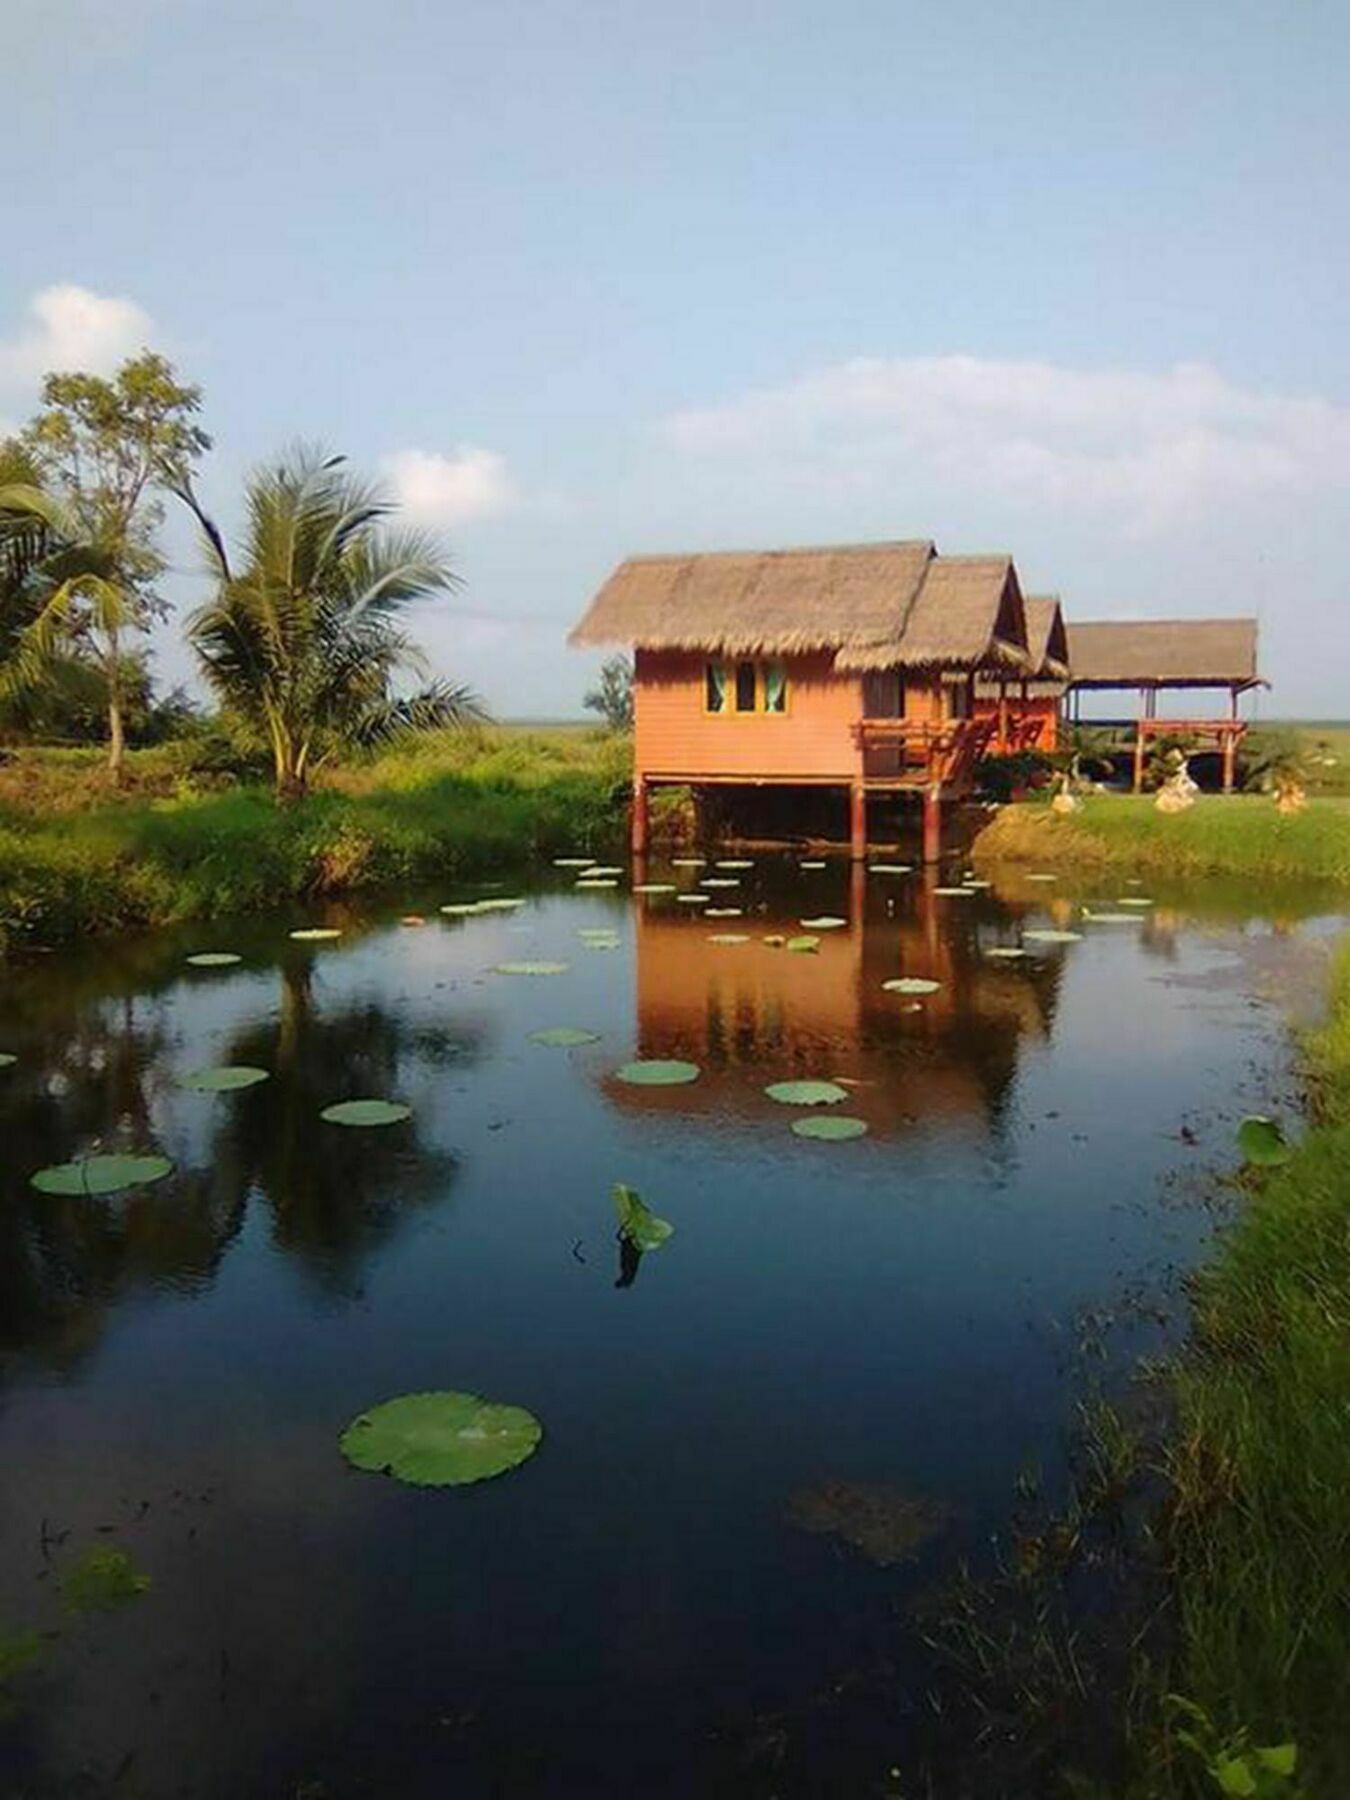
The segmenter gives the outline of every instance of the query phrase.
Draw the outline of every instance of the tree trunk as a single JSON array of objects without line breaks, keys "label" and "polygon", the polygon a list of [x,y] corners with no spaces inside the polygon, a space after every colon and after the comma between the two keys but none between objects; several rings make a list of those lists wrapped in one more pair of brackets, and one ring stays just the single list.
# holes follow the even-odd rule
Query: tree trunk
[{"label": "tree trunk", "polygon": [[109,720],[109,746],[108,769],[111,782],[114,787],[120,787],[123,779],[125,748],[124,727],[119,686],[110,683],[108,714]]}]

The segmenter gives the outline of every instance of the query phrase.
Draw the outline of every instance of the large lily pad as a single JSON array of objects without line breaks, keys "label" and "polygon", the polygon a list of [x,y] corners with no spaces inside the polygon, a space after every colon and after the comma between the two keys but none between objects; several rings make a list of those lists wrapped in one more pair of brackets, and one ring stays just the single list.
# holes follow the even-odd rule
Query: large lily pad
[{"label": "large lily pad", "polygon": [[738,918],[743,916],[743,909],[738,907],[718,907],[708,906],[703,916],[709,919],[718,918],[722,919],[731,918]]},{"label": "large lily pad", "polygon": [[1277,1121],[1263,1115],[1250,1115],[1241,1120],[1237,1134],[1238,1148],[1245,1162],[1250,1165],[1260,1167],[1275,1167],[1287,1162],[1293,1153]]},{"label": "large lily pad", "polygon": [[388,1474],[405,1483],[421,1486],[465,1485],[498,1476],[523,1463],[537,1448],[543,1434],[539,1420],[522,1407],[489,1402],[472,1393],[444,1390],[403,1395],[357,1416],[338,1440],[343,1456],[358,1469]]},{"label": "large lily pad", "polygon": [[652,1213],[634,1189],[622,1184],[616,1184],[613,1189],[613,1198],[619,1223],[619,1235],[628,1239],[636,1249],[644,1252],[660,1248],[673,1234],[674,1228],[668,1221]]},{"label": "large lily pad", "polygon": [[835,1082],[816,1079],[801,1079],[770,1084],[764,1090],[768,1097],[782,1104],[798,1106],[833,1105],[841,1102],[848,1098],[847,1090]]},{"label": "large lily pad", "polygon": [[542,1029],[529,1033],[529,1041],[544,1046],[570,1048],[600,1041],[601,1034],[587,1029],[561,1026]]},{"label": "large lily pad", "polygon": [[831,915],[820,915],[822,916],[800,920],[801,925],[808,931],[819,931],[845,928],[848,923],[847,919],[839,916]]},{"label": "large lily pad", "polygon": [[506,961],[493,966],[493,972],[505,975],[536,976],[555,976],[567,972],[570,964],[560,961],[544,961]]},{"label": "large lily pad", "polygon": [[316,927],[292,930],[289,934],[292,940],[300,942],[319,942],[335,940],[341,937],[341,930],[337,928],[321,928]]},{"label": "large lily pad", "polygon": [[682,1085],[690,1083],[697,1079],[701,1072],[698,1065],[677,1059],[642,1059],[625,1064],[615,1071],[615,1078],[632,1085],[647,1086]]},{"label": "large lily pad", "polygon": [[1040,943],[1065,943],[1082,941],[1082,934],[1071,930],[1054,928],[1033,928],[1024,930],[1023,934],[1024,940]]},{"label": "large lily pad", "polygon": [[32,1176],[31,1185],[37,1190],[48,1195],[71,1197],[113,1194],[159,1181],[171,1173],[174,1164],[163,1156],[94,1155],[89,1157],[42,1169]]},{"label": "large lily pad", "polygon": [[821,939],[815,935],[798,935],[787,938],[785,947],[788,951],[801,954],[813,954],[818,952]]},{"label": "large lily pad", "polygon": [[882,985],[885,990],[907,995],[930,994],[939,991],[941,983],[930,978],[916,977],[899,977],[886,980]]},{"label": "large lily pad", "polygon": [[807,1139],[836,1142],[859,1138],[867,1134],[869,1128],[865,1121],[857,1117],[838,1115],[813,1115],[791,1121],[791,1128],[794,1134]]},{"label": "large lily pad", "polygon": [[182,1076],[179,1081],[180,1087],[203,1092],[225,1092],[241,1090],[267,1081],[270,1077],[268,1070],[248,1065],[225,1065],[192,1071]]},{"label": "large lily pad", "polygon": [[62,1597],[68,1610],[78,1614],[103,1613],[117,1610],[143,1595],[152,1585],[150,1576],[138,1570],[126,1552],[111,1545],[97,1545],[90,1548],[80,1560],[62,1576],[60,1584]]},{"label": "large lily pad", "polygon": [[1152,908],[1154,904],[1154,899],[1142,896],[1134,895],[1121,897],[1117,901],[1117,905],[1123,907],[1146,909]]},{"label": "large lily pad", "polygon": [[363,1098],[333,1104],[323,1109],[320,1116],[326,1122],[347,1127],[383,1127],[403,1122],[411,1117],[411,1108],[404,1104],[377,1098]]},{"label": "large lily pad", "polygon": [[200,968],[220,968],[237,965],[243,960],[238,953],[226,952],[201,952],[189,956],[185,959],[189,966]]},{"label": "large lily pad", "polygon": [[512,911],[525,905],[525,898],[520,896],[499,896],[481,899],[477,904],[475,910],[480,913],[489,913],[495,911]]},{"label": "large lily pad", "polygon": [[899,1488],[885,1485],[829,1480],[796,1491],[788,1500],[786,1522],[811,1534],[837,1536],[879,1567],[890,1567],[908,1561],[945,1524],[946,1514],[935,1503]]}]

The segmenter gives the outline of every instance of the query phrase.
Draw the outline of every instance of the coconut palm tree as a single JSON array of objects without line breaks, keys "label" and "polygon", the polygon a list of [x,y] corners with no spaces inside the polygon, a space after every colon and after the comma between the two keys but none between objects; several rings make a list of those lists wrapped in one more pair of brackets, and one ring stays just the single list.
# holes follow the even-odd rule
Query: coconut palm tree
[{"label": "coconut palm tree", "polygon": [[189,620],[188,635],[211,687],[222,705],[252,727],[271,750],[278,798],[286,801],[303,794],[314,771],[342,750],[379,741],[405,731],[474,723],[487,716],[475,695],[465,686],[435,681],[407,694],[398,685],[406,677],[424,678],[426,659],[400,627],[400,618],[419,600],[452,590],[458,582],[431,537],[389,524],[393,509],[380,493],[351,474],[343,458],[300,447],[251,476],[246,493],[247,524],[237,560],[232,561],[221,533],[201,509],[186,479],[173,486],[198,517],[218,591]]},{"label": "coconut palm tree", "polygon": [[[81,599],[103,614],[110,604],[103,591],[112,589],[107,561],[94,546],[81,543],[77,526],[65,507],[37,485],[35,471],[22,463],[20,453],[0,445],[0,701],[11,700],[30,691],[54,668],[72,631]],[[116,589],[110,599],[116,612]]]}]

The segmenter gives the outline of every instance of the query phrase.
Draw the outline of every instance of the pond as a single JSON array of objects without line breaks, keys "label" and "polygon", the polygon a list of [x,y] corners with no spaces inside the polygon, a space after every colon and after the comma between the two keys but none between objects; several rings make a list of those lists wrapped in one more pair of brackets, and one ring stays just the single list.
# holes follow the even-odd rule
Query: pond
[{"label": "pond", "polygon": [[[1062,1484],[1086,1319],[1139,1294],[1111,1354],[1156,1350],[1178,1329],[1180,1281],[1216,1229],[1209,1193],[1243,1112],[1293,1109],[1287,1006],[1340,922],[1320,895],[999,875],[992,886],[950,893],[962,880],[764,857],[739,870],[649,864],[644,879],[679,893],[574,887],[572,870],[352,910],[212,924],[24,960],[3,972],[0,1089],[0,1784],[7,1793],[240,1796],[870,1793],[907,1757],[906,1728],[927,1673],[905,1609],[963,1555],[978,1561],[1007,1522],[1020,1472]],[[392,1396],[450,1387],[527,1407],[544,1425],[539,1451],[509,1474],[465,1488],[418,1488],[348,1466],[337,1440],[356,1414]],[[33,1173],[97,1149],[169,1157],[167,1179],[107,1197],[36,1192]],[[895,1667],[895,1703],[842,1743],[795,1729],[817,1701],[879,1655]],[[103,1610],[72,1599],[91,1550],[123,1552],[150,1585]],[[617,1242],[612,1187],[622,1181],[675,1229],[641,1258]],[[412,1109],[406,1122],[351,1130],[320,1115],[351,1098],[393,1099]],[[614,1072],[637,1059],[685,1059],[700,1073],[679,1087],[631,1086]],[[221,1094],[182,1086],[185,1074],[216,1065],[255,1065],[270,1079]],[[769,1084],[827,1079],[847,1098],[818,1110],[775,1102]],[[844,1113],[868,1128],[847,1142],[804,1139],[793,1122]],[[531,1038],[557,1026],[598,1035],[570,1047]],[[200,952],[233,952],[237,964],[190,966]],[[342,935],[302,942],[290,931],[318,924]],[[487,896],[522,904],[441,914]]]}]

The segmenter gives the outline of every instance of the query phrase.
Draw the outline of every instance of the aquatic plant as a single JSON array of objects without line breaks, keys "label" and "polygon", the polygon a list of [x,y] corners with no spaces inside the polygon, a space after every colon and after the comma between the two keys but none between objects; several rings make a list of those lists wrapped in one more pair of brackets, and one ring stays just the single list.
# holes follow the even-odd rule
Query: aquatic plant
[{"label": "aquatic plant", "polygon": [[103,1613],[117,1610],[146,1593],[152,1585],[150,1577],[136,1568],[130,1556],[120,1548],[106,1545],[91,1546],[76,1564],[61,1576],[60,1588],[66,1608],[73,1613]]},{"label": "aquatic plant", "polygon": [[803,1079],[786,1081],[769,1084],[764,1091],[768,1097],[782,1104],[797,1106],[834,1105],[848,1098],[846,1090],[835,1082],[826,1080]]},{"label": "aquatic plant", "polygon": [[412,1117],[412,1109],[407,1105],[378,1098],[361,1098],[333,1104],[322,1109],[320,1116],[325,1122],[352,1128],[381,1127],[401,1123]]},{"label": "aquatic plant", "polygon": [[248,1065],[225,1065],[188,1072],[180,1077],[178,1085],[184,1088],[204,1092],[225,1092],[242,1090],[266,1081],[270,1078],[268,1070]]},{"label": "aquatic plant", "polygon": [[683,1085],[693,1082],[701,1075],[698,1065],[677,1059],[645,1059],[628,1063],[615,1070],[615,1078],[631,1085],[648,1086]]},{"label": "aquatic plant", "polygon": [[1237,1134],[1238,1148],[1246,1164],[1258,1167],[1276,1167],[1288,1162],[1292,1153],[1291,1149],[1278,1122],[1264,1115],[1248,1115],[1241,1120]]},{"label": "aquatic plant", "polygon": [[627,1240],[642,1253],[661,1248],[673,1234],[674,1228],[668,1221],[652,1213],[635,1190],[621,1183],[614,1186],[612,1196],[618,1220],[618,1235]]},{"label": "aquatic plant", "polygon": [[544,1046],[570,1048],[600,1041],[601,1034],[595,1031],[564,1026],[539,1029],[528,1034],[529,1041]]},{"label": "aquatic plant", "polygon": [[385,1474],[415,1486],[460,1486],[492,1478],[517,1467],[535,1452],[543,1436],[540,1420],[520,1406],[490,1402],[470,1392],[441,1390],[407,1394],[381,1404],[356,1417],[338,1439],[343,1457],[360,1470]]},{"label": "aquatic plant", "polygon": [[808,1139],[830,1142],[839,1142],[853,1140],[868,1134],[869,1128],[864,1120],[852,1116],[824,1115],[820,1116],[810,1116],[792,1121],[791,1129],[795,1135]]},{"label": "aquatic plant", "polygon": [[38,1191],[52,1196],[73,1197],[110,1195],[162,1180],[172,1172],[173,1163],[160,1155],[139,1155],[99,1154],[40,1170],[31,1177],[31,1185]]}]

